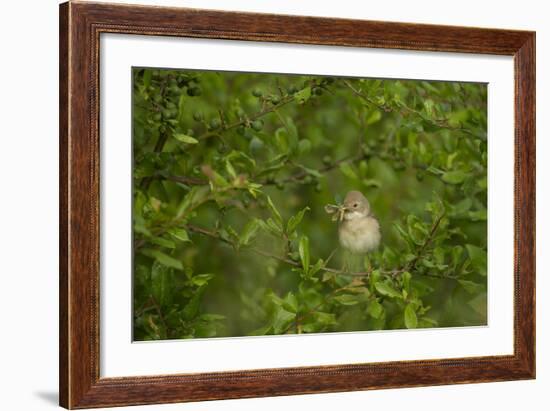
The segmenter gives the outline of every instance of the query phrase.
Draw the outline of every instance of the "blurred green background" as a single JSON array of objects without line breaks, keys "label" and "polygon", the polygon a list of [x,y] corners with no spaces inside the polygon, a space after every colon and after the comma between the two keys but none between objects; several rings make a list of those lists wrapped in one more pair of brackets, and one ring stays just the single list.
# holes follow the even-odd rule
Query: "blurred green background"
[{"label": "blurred green background", "polygon": [[[273,74],[193,71],[133,68],[134,241],[134,340],[140,340],[431,327],[486,325],[487,175],[487,88],[485,84],[448,82],[343,78]],[[360,269],[350,273],[342,271],[343,251],[338,248],[337,225],[323,209],[326,204],[338,204],[349,189],[364,192],[381,226],[382,244],[378,251],[361,261]]]}]

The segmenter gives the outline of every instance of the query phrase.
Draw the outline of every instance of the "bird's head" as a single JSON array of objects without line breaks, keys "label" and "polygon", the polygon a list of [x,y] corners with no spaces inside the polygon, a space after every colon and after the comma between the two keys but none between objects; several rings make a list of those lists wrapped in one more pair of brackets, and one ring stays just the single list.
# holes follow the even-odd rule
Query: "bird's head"
[{"label": "bird's head", "polygon": [[370,205],[367,199],[361,192],[357,191],[351,191],[346,194],[343,205],[345,210],[344,215],[344,220],[351,220],[368,216],[370,213]]}]

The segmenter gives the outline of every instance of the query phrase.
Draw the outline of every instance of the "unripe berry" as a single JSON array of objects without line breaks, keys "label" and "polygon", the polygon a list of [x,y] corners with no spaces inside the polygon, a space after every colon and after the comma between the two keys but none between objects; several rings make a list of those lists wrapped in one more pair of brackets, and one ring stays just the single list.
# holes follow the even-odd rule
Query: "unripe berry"
[{"label": "unripe berry", "polygon": [[251,123],[251,127],[256,131],[261,131],[263,127],[263,121],[258,119],[259,120],[256,120]]},{"label": "unripe berry", "polygon": [[214,130],[220,127],[221,123],[219,119],[215,118],[210,121],[210,127],[213,131]]}]

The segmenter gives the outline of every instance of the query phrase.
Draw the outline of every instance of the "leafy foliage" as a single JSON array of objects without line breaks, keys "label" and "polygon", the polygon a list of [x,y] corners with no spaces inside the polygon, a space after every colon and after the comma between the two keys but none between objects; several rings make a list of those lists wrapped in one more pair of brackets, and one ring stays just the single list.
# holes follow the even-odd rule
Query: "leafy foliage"
[{"label": "leafy foliage", "polygon": [[[134,337],[139,340],[479,325],[486,324],[487,278],[487,174],[487,90],[483,84],[167,70],[135,68],[133,72],[134,238]],[[338,248],[336,225],[324,211],[324,205],[337,202],[351,189],[365,192],[382,227],[383,238],[380,250],[365,257],[359,272],[342,270],[342,252]]]}]

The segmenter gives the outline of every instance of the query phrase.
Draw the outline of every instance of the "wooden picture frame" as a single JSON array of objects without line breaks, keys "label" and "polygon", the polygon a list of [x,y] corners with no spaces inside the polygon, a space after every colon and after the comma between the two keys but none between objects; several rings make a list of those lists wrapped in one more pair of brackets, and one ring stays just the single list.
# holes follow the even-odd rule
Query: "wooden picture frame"
[{"label": "wooden picture frame", "polygon": [[[535,32],[336,19],[211,11],[190,9],[70,2],[60,5],[60,352],[60,405],[67,408],[83,408],[314,393],[527,379],[535,378]],[[483,357],[257,370],[117,378],[100,378],[99,365],[99,229],[99,53],[101,33],[110,33],[240,40],[446,52],[477,53],[513,56],[515,67],[515,134],[514,355]]]}]

